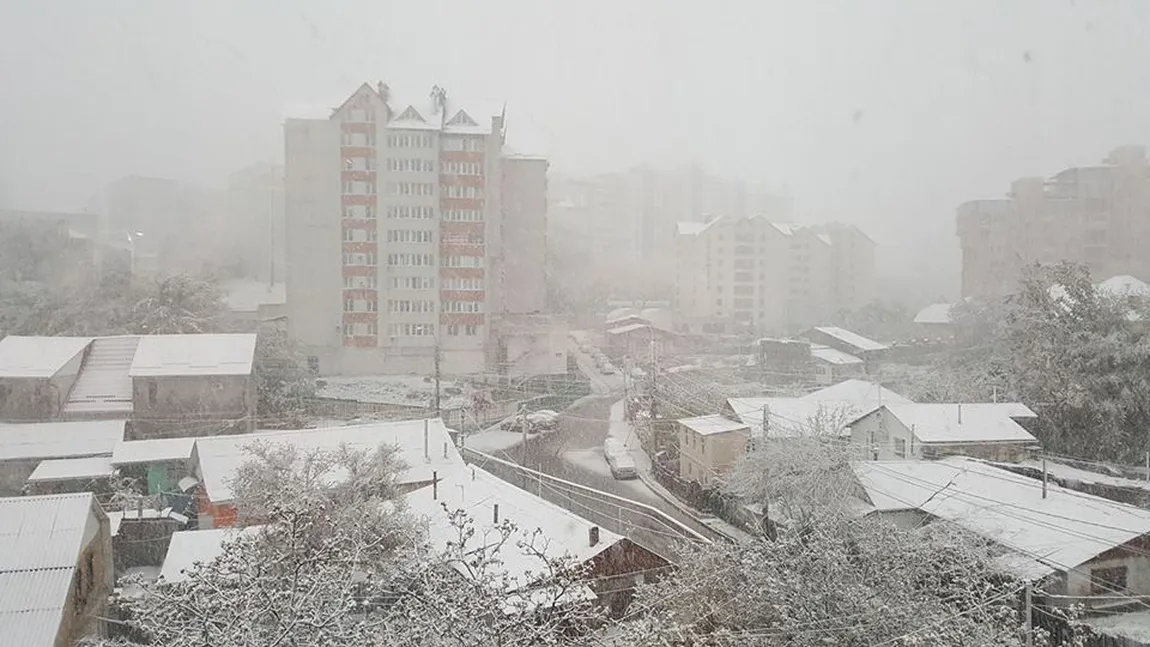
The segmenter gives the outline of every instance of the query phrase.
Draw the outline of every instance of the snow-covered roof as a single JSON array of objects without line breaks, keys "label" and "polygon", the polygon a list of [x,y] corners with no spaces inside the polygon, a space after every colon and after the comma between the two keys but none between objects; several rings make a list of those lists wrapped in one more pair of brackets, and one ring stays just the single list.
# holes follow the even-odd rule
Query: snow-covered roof
[{"label": "snow-covered roof", "polygon": [[5,644],[39,647],[50,647],[57,644],[57,635],[65,617],[81,550],[99,531],[98,507],[92,493],[0,498],[0,632]]},{"label": "snow-covered roof", "polygon": [[1098,291],[1111,296],[1118,297],[1130,296],[1141,297],[1150,297],[1150,285],[1130,275],[1118,275],[1105,280],[1097,285]]},{"label": "snow-covered roof", "polygon": [[722,415],[715,414],[711,415],[679,419],[678,423],[697,433],[704,435],[709,435],[744,430],[748,430],[748,425],[739,421],[734,421]]},{"label": "snow-covered roof", "polygon": [[1023,556],[1044,564],[1052,571],[1063,571],[1075,568],[1100,554],[1150,532],[1150,511],[1049,484],[1045,498],[1039,481],[962,457],[952,457],[937,461],[859,461],[852,466],[871,503],[880,511],[917,509],[986,537]]},{"label": "snow-covered roof", "polygon": [[737,418],[750,429],[752,436],[761,438],[764,408],[768,417],[768,437],[791,437],[821,434],[841,434],[847,424],[864,414],[850,402],[833,402],[781,397],[746,397],[742,398],[728,398],[725,408],[727,412]]},{"label": "snow-covered roof", "polygon": [[614,335],[623,334],[649,328],[649,324],[643,323],[636,323],[609,329],[606,334]]},{"label": "snow-covered roof", "polygon": [[1013,419],[1020,417],[1036,417],[1033,412],[1020,403],[924,403],[920,404],[888,404],[883,407],[914,434],[915,438],[924,443],[1009,442],[1038,442],[1035,438]]},{"label": "snow-covered roof", "polygon": [[683,221],[677,223],[677,233],[680,235],[694,236],[699,234],[707,228],[708,223],[700,222],[681,222]]},{"label": "snow-covered roof", "polygon": [[224,286],[225,294],[225,302],[229,310],[236,312],[256,312],[261,305],[281,305],[286,303],[286,286],[283,282],[271,284],[260,281],[231,281]]},{"label": "snow-covered roof", "polygon": [[195,438],[159,438],[151,439],[117,442],[113,449],[111,457],[111,463],[117,466],[124,465],[189,460],[192,456]]},{"label": "snow-covered roof", "polygon": [[[1053,477],[1061,480],[1119,488],[1137,489],[1150,491],[1150,481],[1120,477],[1096,472],[1056,462],[1048,459],[1045,463],[1046,471]],[[1011,465],[1025,467],[1040,473],[1043,468],[1043,461],[1035,459],[1025,459]],[[989,463],[993,465],[1000,466],[995,463]]]},{"label": "snow-covered roof", "polygon": [[911,400],[876,383],[858,379],[848,379],[831,386],[823,388],[803,396],[804,400],[835,402],[845,402],[853,404],[865,414],[876,409],[883,404],[910,404]]},{"label": "snow-covered roof", "polygon": [[814,327],[814,329],[832,337],[861,351],[877,351],[888,350],[888,346],[872,340],[853,332],[840,327],[828,326]]},{"label": "snow-covered roof", "polygon": [[115,471],[109,456],[96,456],[80,458],[44,460],[39,463],[27,480],[28,483],[39,482],[50,482],[88,479],[107,478],[112,476]]},{"label": "snow-covered roof", "polygon": [[103,455],[110,455],[116,443],[123,439],[126,423],[122,420],[94,420],[16,424],[0,424],[0,461],[61,458]]},{"label": "snow-covered roof", "polygon": [[93,339],[89,337],[66,337],[16,336],[10,335],[0,340],[0,378],[48,378],[53,376],[71,360],[83,351]]},{"label": "snow-covered roof", "polygon": [[442,478],[451,470],[463,468],[464,463],[441,419],[426,420],[427,437],[426,454],[424,437],[425,421],[421,419],[360,425],[196,438],[194,461],[209,499],[214,503],[231,501],[234,495],[231,482],[240,467],[251,459],[249,447],[257,443],[288,444],[298,449],[337,450],[342,444],[354,449],[373,451],[382,445],[395,446],[408,468],[399,476],[399,483],[416,483],[430,481],[434,471]]},{"label": "snow-covered roof", "polygon": [[839,365],[863,364],[864,360],[849,354],[830,347],[818,345],[812,345],[810,350],[813,358],[832,364]]},{"label": "snow-covered roof", "polygon": [[[453,537],[458,541],[458,533],[453,531],[446,511],[464,510],[471,516],[474,533],[471,546],[485,545],[498,536],[494,519],[494,506],[498,505],[500,524],[506,519],[517,527],[516,535],[502,545],[497,554],[510,579],[509,590],[515,590],[541,578],[546,565],[535,556],[518,545],[520,541],[531,542],[549,558],[571,557],[575,563],[584,563],[621,541],[623,537],[525,490],[510,484],[479,468],[472,471],[464,470],[441,482],[436,489],[425,488],[409,493],[405,498],[410,512],[428,524],[428,538],[436,549],[446,550]],[[593,547],[590,542],[590,529],[598,526],[599,540]]]},{"label": "snow-covered roof", "polygon": [[251,374],[257,335],[253,334],[177,334],[173,335],[142,335],[128,374],[132,377],[246,375]]},{"label": "snow-covered roof", "polygon": [[954,304],[946,303],[935,303],[922,308],[913,319],[913,323],[920,324],[947,324],[951,323],[951,310]]},{"label": "snow-covered roof", "polygon": [[187,580],[187,575],[183,572],[191,569],[198,563],[207,564],[223,553],[224,543],[244,536],[258,533],[264,526],[250,526],[242,529],[234,528],[178,531],[173,533],[160,573],[166,582],[181,582]]}]

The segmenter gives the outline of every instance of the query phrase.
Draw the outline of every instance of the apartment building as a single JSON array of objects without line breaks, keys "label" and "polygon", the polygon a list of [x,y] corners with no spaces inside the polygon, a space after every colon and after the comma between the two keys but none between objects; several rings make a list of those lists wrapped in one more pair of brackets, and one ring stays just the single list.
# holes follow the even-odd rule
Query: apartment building
[{"label": "apartment building", "polygon": [[956,219],[962,254],[962,296],[973,298],[994,298],[1014,292],[1024,267],[1033,263],[1056,263],[1064,260],[1088,265],[1096,281],[1123,274],[1150,280],[1150,202],[1150,170],[1144,146],[1126,146],[1113,150],[1101,165],[1068,168],[1049,178],[1022,178],[1014,181],[1006,198],[968,201],[958,206]]},{"label": "apartment building", "polygon": [[[438,86],[425,99],[400,99],[382,82],[374,88],[364,84],[328,116],[285,120],[285,171],[288,331],[306,346],[312,366],[323,374],[431,373],[437,362],[445,374],[479,373],[489,368],[498,331],[491,325],[497,314],[540,311],[544,300],[542,238],[545,233],[547,164],[545,159],[503,154],[504,126],[501,110],[457,104]],[[504,204],[504,187],[514,193],[514,200]]]},{"label": "apartment building", "polygon": [[756,332],[762,334],[789,333],[813,324],[842,309],[855,308],[873,297],[875,244],[856,227],[848,225],[799,226],[771,221],[765,217],[734,217],[722,216],[705,223],[679,223],[675,247],[675,312],[677,329],[688,332]]},{"label": "apartment building", "polygon": [[617,297],[666,299],[673,289],[674,251],[677,223],[682,222],[704,222],[707,214],[723,214],[738,217],[760,214],[783,219],[790,210],[789,200],[741,180],[718,177],[696,166],[663,169],[637,167],[621,172],[558,182],[551,220],[553,247],[564,252],[571,261],[557,278],[574,291],[597,280],[608,283]]}]

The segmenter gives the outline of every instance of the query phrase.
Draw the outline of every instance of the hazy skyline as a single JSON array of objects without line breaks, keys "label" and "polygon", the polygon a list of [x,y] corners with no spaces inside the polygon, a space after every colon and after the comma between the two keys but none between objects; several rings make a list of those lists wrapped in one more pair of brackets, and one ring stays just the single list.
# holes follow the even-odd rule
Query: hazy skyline
[{"label": "hazy skyline", "polygon": [[425,93],[437,83],[465,106],[469,98],[507,101],[510,147],[549,156],[557,172],[584,174],[620,170],[632,165],[698,162],[712,172],[780,188],[793,196],[797,220],[857,222],[880,243],[880,269],[893,287],[903,277],[922,291],[955,296],[959,246],[954,233],[954,209],[962,200],[1003,195],[1014,177],[1051,174],[1069,165],[1096,164],[1112,147],[1150,141],[1150,44],[1145,38],[1150,3],[1018,0],[956,3],[873,1],[751,2],[714,5],[647,1],[566,3],[517,0],[485,2],[204,2],[182,5],[123,1],[0,3],[0,76],[5,83],[0,112],[0,207],[77,210],[105,183],[129,173],[218,185],[233,171],[260,160],[282,160],[282,113],[289,104],[339,101],[364,81],[384,80],[401,93]]}]

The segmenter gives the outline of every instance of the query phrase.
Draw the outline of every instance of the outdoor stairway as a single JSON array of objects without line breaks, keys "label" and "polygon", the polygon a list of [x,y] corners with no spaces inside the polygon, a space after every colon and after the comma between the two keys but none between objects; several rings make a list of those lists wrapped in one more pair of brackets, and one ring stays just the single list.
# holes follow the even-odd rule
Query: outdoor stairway
[{"label": "outdoor stairway", "polygon": [[139,340],[136,336],[97,338],[90,348],[64,406],[64,416],[82,418],[101,417],[130,416],[133,410],[133,385],[129,372]]}]

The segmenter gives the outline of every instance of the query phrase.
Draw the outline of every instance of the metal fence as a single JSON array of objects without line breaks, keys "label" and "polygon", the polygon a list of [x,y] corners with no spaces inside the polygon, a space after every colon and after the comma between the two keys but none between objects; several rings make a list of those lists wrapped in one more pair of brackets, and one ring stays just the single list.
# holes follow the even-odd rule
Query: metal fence
[{"label": "metal fence", "polygon": [[687,526],[654,507],[616,495],[562,479],[465,447],[463,456],[468,462],[605,528],[623,536],[673,562],[684,545],[706,543],[726,539],[717,533],[707,536]]}]

